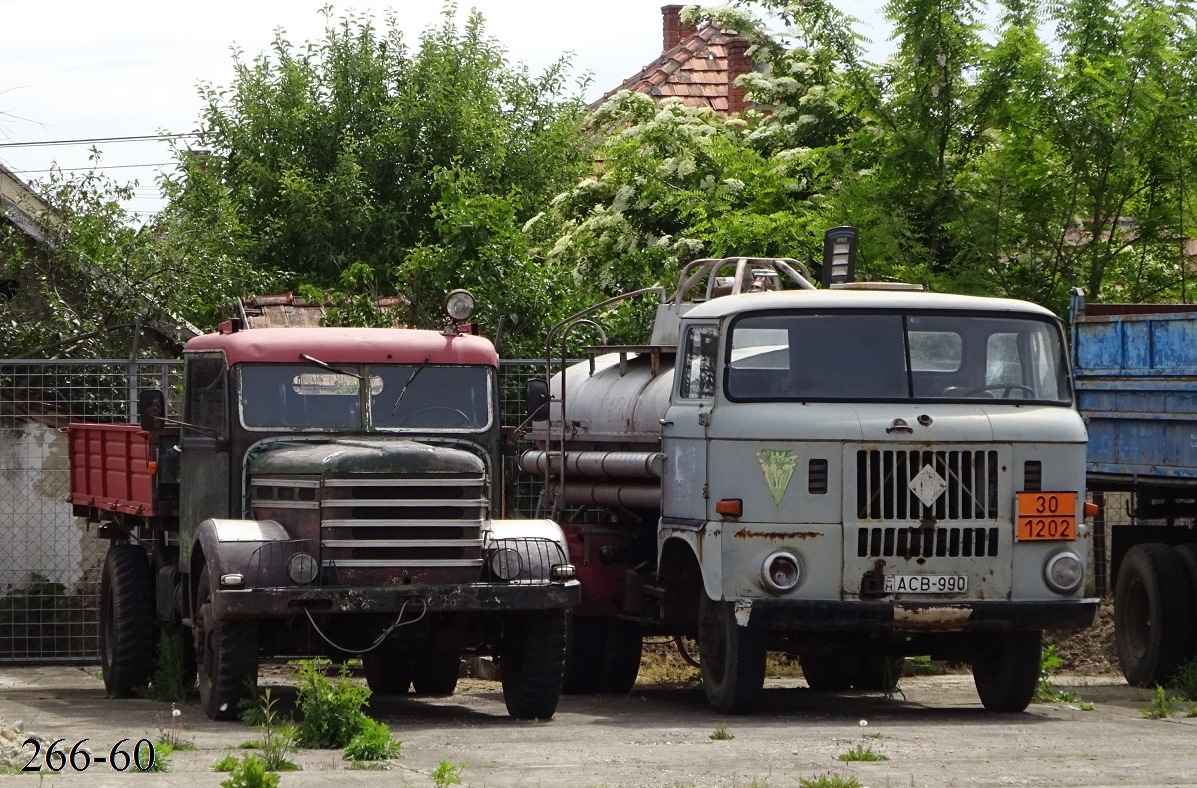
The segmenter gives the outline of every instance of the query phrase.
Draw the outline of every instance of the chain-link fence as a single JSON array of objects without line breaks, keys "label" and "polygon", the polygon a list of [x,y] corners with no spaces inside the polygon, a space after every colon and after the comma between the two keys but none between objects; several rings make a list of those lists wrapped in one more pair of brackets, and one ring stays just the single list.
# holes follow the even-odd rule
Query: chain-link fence
[{"label": "chain-link fence", "polygon": [[67,439],[60,429],[71,421],[122,422],[130,421],[130,393],[141,387],[177,391],[180,366],[178,361],[53,361],[4,360],[0,362],[0,661],[66,661],[94,659],[97,647],[97,593],[106,544],[89,531],[86,522],[73,517],[66,499],[69,481]]},{"label": "chain-link fence", "polygon": [[[0,360],[0,662],[93,661],[98,658],[98,598],[100,574],[107,546],[82,519],[73,517],[67,498],[69,479],[67,440],[60,428],[72,421],[119,423],[135,421],[136,391],[153,388],[167,392],[171,412],[178,413],[177,402],[181,386],[181,362],[174,360],[137,361],[47,361]],[[543,375],[543,360],[504,361],[500,369],[501,424],[519,425],[524,415],[524,392],[528,378]],[[535,515],[540,484],[517,471],[518,454],[525,446],[509,447],[505,462],[504,502],[510,517]]]}]

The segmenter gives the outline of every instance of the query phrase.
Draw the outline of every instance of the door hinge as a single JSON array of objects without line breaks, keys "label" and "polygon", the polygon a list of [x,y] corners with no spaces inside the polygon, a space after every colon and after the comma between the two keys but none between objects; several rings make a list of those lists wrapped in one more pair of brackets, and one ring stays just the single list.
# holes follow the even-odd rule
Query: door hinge
[{"label": "door hinge", "polygon": [[708,426],[710,422],[710,414],[707,412],[700,412],[697,417],[698,424],[701,426]]},{"label": "door hinge", "polygon": [[705,499],[709,499],[709,484],[704,483],[702,490],[702,497]]}]

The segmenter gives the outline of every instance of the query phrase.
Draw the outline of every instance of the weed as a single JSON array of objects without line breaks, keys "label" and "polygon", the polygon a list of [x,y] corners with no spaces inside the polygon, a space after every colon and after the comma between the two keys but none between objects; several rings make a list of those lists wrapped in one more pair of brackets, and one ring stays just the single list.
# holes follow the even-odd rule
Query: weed
[{"label": "weed", "polygon": [[1173,697],[1168,696],[1167,692],[1164,687],[1157,685],[1156,690],[1150,705],[1140,710],[1143,717],[1150,719],[1163,719],[1168,717],[1175,713],[1178,699]]},{"label": "weed", "polygon": [[168,633],[164,631],[159,633],[153,672],[145,694],[151,699],[165,702],[182,703],[194,688],[195,682],[194,658],[188,659],[183,632]]},{"label": "weed", "polygon": [[1197,659],[1190,659],[1181,665],[1172,676],[1171,686],[1178,694],[1180,698],[1191,701],[1197,701]]},{"label": "weed", "polygon": [[833,774],[826,774],[811,778],[799,778],[799,788],[862,788],[861,783],[853,776],[844,776]]},{"label": "weed", "polygon": [[169,744],[174,751],[198,749],[192,741],[182,739],[182,711],[172,702],[171,707],[169,724],[165,726],[160,725],[157,742]]},{"label": "weed", "polygon": [[241,759],[235,756],[230,754],[218,761],[210,767],[212,771],[221,772],[230,772],[239,764]]},{"label": "weed", "polygon": [[888,756],[875,751],[869,746],[861,744],[853,747],[849,751],[838,756],[839,760],[848,762],[865,761],[871,762],[876,761],[884,761],[888,760]]},{"label": "weed", "polygon": [[334,685],[323,672],[326,661],[306,660],[299,663],[300,681],[297,703],[302,715],[296,742],[302,747],[322,749],[345,748],[363,729],[367,718],[362,709],[367,704],[371,693],[368,687],[354,683],[350,678],[348,666],[343,665],[338,680]]},{"label": "weed", "polygon": [[361,731],[351,740],[344,750],[344,758],[356,761],[380,761],[400,757],[401,753],[401,743],[395,739],[387,725],[366,717]]},{"label": "weed", "polygon": [[1092,702],[1081,701],[1078,705],[1079,710],[1086,711],[1093,711],[1095,707]]},{"label": "weed", "polygon": [[451,785],[461,784],[461,773],[466,766],[466,762],[456,765],[447,760],[442,760],[432,772],[431,776],[437,788],[446,788]]},{"label": "weed", "polygon": [[171,771],[172,767],[171,762],[175,748],[169,742],[160,740],[153,748],[153,756],[147,772],[153,772],[162,773]]},{"label": "weed", "polygon": [[390,764],[386,761],[353,760],[350,764],[348,768],[352,770],[377,770],[382,771],[390,769]]},{"label": "weed", "polygon": [[1187,711],[1185,716],[1189,718],[1197,718],[1197,705],[1195,705],[1190,707]]},{"label": "weed", "polygon": [[220,783],[223,788],[277,788],[280,780],[279,775],[266,769],[264,761],[256,755],[252,754],[237,761],[230,770],[229,777]]},{"label": "weed", "polygon": [[0,763],[0,775],[13,775],[22,773],[21,769],[4,763]]},{"label": "weed", "polygon": [[256,750],[261,749],[261,742],[255,739],[253,740],[247,740],[236,746],[237,749],[246,750]]},{"label": "weed", "polygon": [[920,655],[911,658],[911,662],[913,673],[918,676],[933,675],[938,672],[929,655]]},{"label": "weed", "polygon": [[1079,700],[1079,696],[1076,692],[1062,691],[1056,688],[1052,680],[1056,672],[1063,664],[1063,659],[1056,653],[1054,644],[1048,644],[1042,649],[1039,677],[1034,699],[1038,702],[1051,703],[1071,703]]},{"label": "weed", "polygon": [[296,749],[296,727],[293,723],[280,721],[275,710],[277,699],[273,697],[268,687],[259,699],[263,722],[258,728],[262,735],[259,741],[262,756],[268,771],[289,771],[298,770],[298,766],[285,757]]},{"label": "weed", "polygon": [[714,733],[708,735],[710,739],[718,741],[732,740],[736,737],[728,732],[725,723],[719,722],[715,724]]}]

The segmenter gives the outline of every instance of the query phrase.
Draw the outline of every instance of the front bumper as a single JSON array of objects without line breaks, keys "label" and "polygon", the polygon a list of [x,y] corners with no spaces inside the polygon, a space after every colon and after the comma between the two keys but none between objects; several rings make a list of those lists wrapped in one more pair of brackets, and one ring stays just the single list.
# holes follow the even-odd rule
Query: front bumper
[{"label": "front bumper", "polygon": [[356,587],[318,587],[223,589],[214,591],[212,602],[215,616],[226,619],[282,617],[302,613],[305,609],[315,614],[370,613],[397,615],[406,605],[409,613],[418,614],[422,609],[431,612],[510,612],[567,609],[581,600],[581,586],[577,580],[535,585],[484,583],[435,586]]},{"label": "front bumper", "polygon": [[982,600],[967,602],[868,600],[864,601],[760,599],[735,601],[736,617],[739,624],[755,628],[792,632],[864,632],[872,634],[899,633],[990,632],[1085,628],[1092,625],[1100,603],[1097,598],[1045,601],[1018,601]]}]

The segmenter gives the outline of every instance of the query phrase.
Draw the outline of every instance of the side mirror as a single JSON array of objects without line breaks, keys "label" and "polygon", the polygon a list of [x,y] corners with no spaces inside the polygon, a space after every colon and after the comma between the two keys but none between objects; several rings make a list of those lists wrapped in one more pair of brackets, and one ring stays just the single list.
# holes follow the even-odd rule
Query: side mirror
[{"label": "side mirror", "polygon": [[526,411],[528,418],[532,421],[541,421],[548,418],[548,406],[551,399],[548,384],[544,379],[538,378],[528,380],[526,395]]},{"label": "side mirror", "polygon": [[163,392],[159,390],[141,390],[139,394],[138,402],[139,426],[144,430],[152,432],[161,430],[164,426],[165,410],[165,400]]}]

